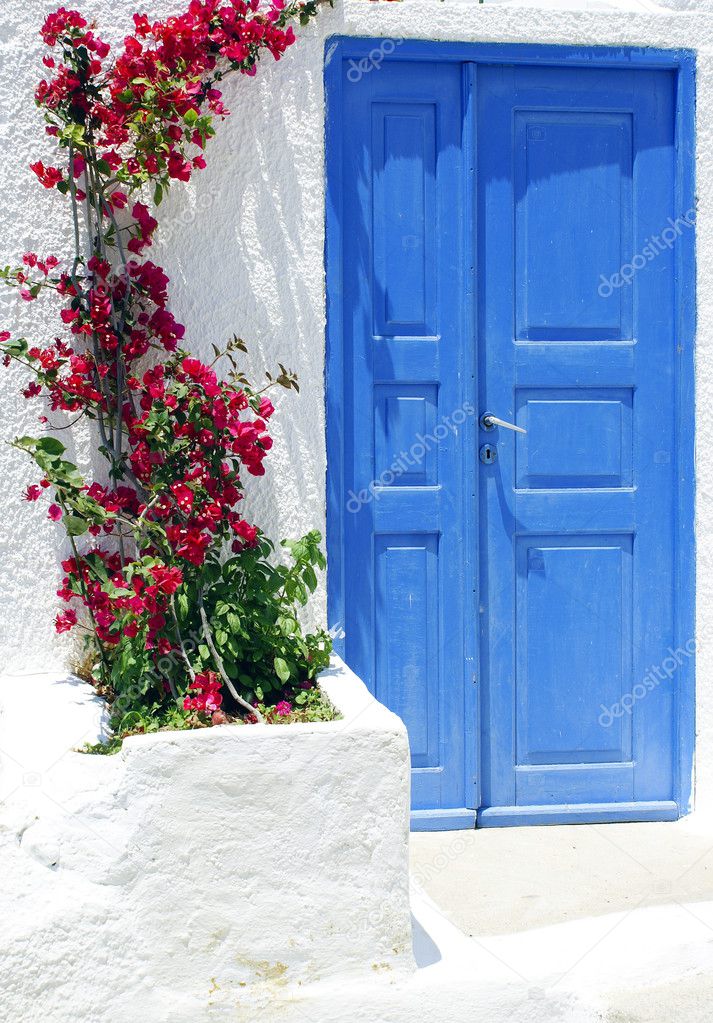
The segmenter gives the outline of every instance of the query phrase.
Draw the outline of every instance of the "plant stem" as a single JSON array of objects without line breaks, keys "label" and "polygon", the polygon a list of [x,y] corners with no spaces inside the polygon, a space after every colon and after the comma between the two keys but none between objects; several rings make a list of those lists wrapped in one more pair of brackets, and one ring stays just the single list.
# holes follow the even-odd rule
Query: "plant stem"
[{"label": "plant stem", "polygon": [[204,607],[203,596],[203,589],[199,593],[199,609],[204,637],[221,676],[233,697],[240,706],[256,717],[259,723],[265,723],[264,718],[257,707],[254,707],[241,697],[226,672],[221,658],[215,646],[211,629]]},{"label": "plant stem", "polygon": [[[175,609],[174,597],[172,595],[170,603],[170,607],[175,630],[183,660],[185,661],[191,681],[195,683],[196,675],[186,651],[180,629]],[[169,684],[171,685],[172,693],[174,692],[173,683],[169,677]]]},{"label": "plant stem", "polygon": [[[109,681],[110,670],[106,655],[98,635],[98,627],[90,601],[88,592],[82,572],[82,563],[73,534],[68,533],[69,540],[78,569],[77,576],[85,604],[89,612],[93,627],[95,641],[98,648],[103,669],[103,683],[108,685]],[[61,507],[65,516],[68,514],[67,506],[59,491],[56,491],[57,500]]]}]

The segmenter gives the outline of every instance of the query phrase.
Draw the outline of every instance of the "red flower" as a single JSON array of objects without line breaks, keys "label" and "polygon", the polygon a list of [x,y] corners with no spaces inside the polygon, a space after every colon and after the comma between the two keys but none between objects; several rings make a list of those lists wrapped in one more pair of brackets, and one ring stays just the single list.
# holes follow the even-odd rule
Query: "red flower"
[{"label": "red flower", "polygon": [[172,152],[169,157],[168,164],[168,173],[171,178],[187,182],[190,180],[192,168],[191,163],[183,158],[177,152]]},{"label": "red flower", "polygon": [[123,210],[126,206],[128,202],[128,197],[122,190],[116,190],[108,197],[109,201],[114,208],[118,210]]},{"label": "red flower", "polygon": [[62,509],[56,504],[51,504],[48,511],[48,517],[53,521],[58,522],[62,517]]},{"label": "red flower", "polygon": [[236,534],[244,540],[247,546],[255,546],[257,541],[258,531],[256,527],[241,519],[232,522],[232,528]]},{"label": "red flower", "polygon": [[42,493],[42,488],[37,485],[30,485],[26,490],[24,496],[25,500],[29,502],[34,502],[38,500]]},{"label": "red flower", "polygon": [[141,203],[136,203],[132,210],[132,215],[141,229],[142,236],[146,237],[152,234],[158,226],[158,222],[151,216],[147,207]]},{"label": "red flower", "polygon": [[62,172],[58,168],[52,167],[45,168],[42,160],[30,165],[30,168],[36,175],[45,188],[50,189],[54,188],[63,178]]},{"label": "red flower", "polygon": [[150,34],[151,30],[151,26],[145,14],[134,14],[133,18],[135,25],[136,35],[144,38]]},{"label": "red flower", "polygon": [[212,713],[218,711],[224,701],[221,692],[221,683],[214,672],[210,671],[203,673],[197,673],[190,689],[196,691],[200,694],[196,696],[186,696],[184,700],[184,710],[195,710],[205,713]]},{"label": "red flower", "polygon": [[76,11],[67,11],[65,7],[60,7],[57,12],[50,14],[47,18],[41,30],[41,36],[47,45],[54,46],[60,37],[73,33],[88,26],[86,20]]},{"label": "red flower", "polygon": [[292,704],[287,701],[282,700],[276,704],[275,709],[278,715],[284,717],[289,716],[292,712]]},{"label": "red flower", "polygon": [[222,53],[223,55],[232,61],[240,63],[244,61],[249,55],[249,48],[247,44],[242,42],[233,42],[223,48]]},{"label": "red flower", "polygon": [[166,567],[156,566],[150,571],[161,593],[168,595],[175,593],[183,581],[183,576],[179,568],[175,567]]},{"label": "red flower", "polygon": [[273,405],[269,398],[263,397],[260,402],[259,409],[259,414],[261,418],[268,419],[273,415],[275,410]]},{"label": "red flower", "polygon": [[75,611],[71,609],[57,614],[55,622],[55,629],[58,634],[71,630],[77,623],[77,615]]},{"label": "red flower", "polygon": [[194,495],[192,490],[184,484],[180,483],[174,483],[170,488],[174,496],[181,511],[187,514],[191,511],[193,505]]}]

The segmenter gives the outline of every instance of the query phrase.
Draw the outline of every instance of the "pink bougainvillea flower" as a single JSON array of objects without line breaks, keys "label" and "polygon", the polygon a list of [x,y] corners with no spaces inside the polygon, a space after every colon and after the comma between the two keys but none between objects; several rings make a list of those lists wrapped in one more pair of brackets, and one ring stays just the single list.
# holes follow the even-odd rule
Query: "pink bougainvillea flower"
[{"label": "pink bougainvillea flower", "polygon": [[263,397],[260,402],[259,409],[259,415],[264,419],[269,419],[273,414],[275,410],[273,405],[269,398]]},{"label": "pink bougainvillea flower", "polygon": [[247,546],[254,546],[257,541],[258,531],[256,527],[241,519],[232,522],[232,528],[235,533],[244,540]]},{"label": "pink bougainvillea flower", "polygon": [[48,517],[53,521],[57,521],[61,520],[62,516],[62,509],[58,505],[53,503],[50,506],[48,510]]},{"label": "pink bougainvillea flower", "polygon": [[192,509],[194,497],[193,491],[183,483],[178,482],[171,485],[171,490],[181,511],[188,513]]},{"label": "pink bougainvillea flower", "polygon": [[292,712],[292,704],[289,702],[284,700],[277,703],[275,707],[276,712],[279,716],[284,717],[289,716]]},{"label": "pink bougainvillea flower", "polygon": [[58,613],[55,620],[55,626],[56,632],[60,634],[71,630],[77,623],[77,615],[75,611],[70,609],[66,611]]},{"label": "pink bougainvillea flower", "polygon": [[183,581],[183,575],[180,569],[176,567],[166,567],[156,566],[150,571],[160,592],[167,595],[171,595],[176,592]]},{"label": "pink bougainvillea flower", "polygon": [[184,700],[184,710],[195,710],[205,713],[212,713],[218,711],[224,701],[221,692],[222,685],[215,672],[208,671],[203,673],[197,673],[190,689],[199,693],[195,696],[187,696]]},{"label": "pink bougainvillea flower", "polygon": [[128,196],[122,191],[117,189],[108,196],[108,200],[114,209],[122,210],[128,205]]},{"label": "pink bougainvillea flower", "polygon": [[33,502],[38,500],[42,493],[42,488],[37,485],[29,485],[24,494],[25,500],[29,502]]},{"label": "pink bougainvillea flower", "polygon": [[38,161],[29,167],[36,175],[45,188],[50,189],[55,188],[59,182],[64,181],[62,171],[54,167],[45,167],[42,161]]},{"label": "pink bougainvillea flower", "polygon": [[190,181],[192,168],[191,163],[176,152],[172,152],[169,157],[168,164],[168,173],[170,178],[186,182]]}]

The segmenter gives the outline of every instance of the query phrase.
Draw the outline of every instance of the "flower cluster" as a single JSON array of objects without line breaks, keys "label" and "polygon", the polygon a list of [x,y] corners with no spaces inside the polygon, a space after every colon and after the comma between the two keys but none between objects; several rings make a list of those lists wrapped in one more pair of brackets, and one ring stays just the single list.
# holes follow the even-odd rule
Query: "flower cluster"
[{"label": "flower cluster", "polygon": [[[50,491],[49,519],[63,523],[72,548],[58,596],[67,606],[56,617],[56,631],[84,630],[98,653],[98,675],[106,690],[121,693],[134,684],[133,713],[163,714],[168,702],[193,716],[216,714],[226,698],[231,709],[259,720],[268,703],[279,717],[292,711],[291,696],[322,664],[329,644],[321,637],[304,637],[290,609],[313,585],[313,566],[322,562],[315,539],[299,550],[293,574],[283,578],[264,561],[269,551],[259,529],[240,512],[245,474],[261,477],[272,441],[267,428],[275,407],[264,392],[271,386],[296,387],[294,376],[284,368],[261,389],[253,389],[236,366],[245,345],[235,336],[209,366],[185,349],[185,330],[168,308],[168,276],[145,255],[159,226],[150,204],[159,205],[168,189],[205,167],[205,147],[215,132],[214,119],[228,116],[218,84],[231,72],[253,76],[263,53],[279,59],[296,40],[291,22],[308,23],[325,0],[248,0],[191,0],[185,13],[158,22],[137,13],[132,31],[112,62],[109,46],[79,12],[62,7],[46,19],[40,34],[49,48],[35,98],[61,158],[53,166],[37,160],[30,167],[42,185],[67,197],[74,227],[75,252],[67,259],[27,252],[20,266],[0,271],[0,276],[29,303],[52,291],[60,302],[58,335],[46,345],[0,332],[3,362],[22,362],[33,378],[23,391],[28,400],[42,395],[51,413],[68,413],[95,423],[110,482],[88,481],[65,456],[64,445],[49,435],[15,441],[34,458],[42,478],[24,494],[33,503]],[[250,604],[257,620],[277,631],[259,650],[260,671],[248,672],[243,609]],[[265,591],[253,605],[245,585],[248,566],[255,586]],[[240,573],[221,568],[225,551],[231,550]],[[47,415],[39,416],[45,428],[53,425]],[[190,647],[186,631],[199,636]],[[84,223],[89,247],[80,239]]]},{"label": "flower cluster", "polygon": [[184,700],[184,709],[202,712],[206,714],[218,711],[222,705],[223,701],[221,690],[221,683],[215,672],[208,671],[196,675],[190,688],[199,694],[194,696],[186,696]]}]

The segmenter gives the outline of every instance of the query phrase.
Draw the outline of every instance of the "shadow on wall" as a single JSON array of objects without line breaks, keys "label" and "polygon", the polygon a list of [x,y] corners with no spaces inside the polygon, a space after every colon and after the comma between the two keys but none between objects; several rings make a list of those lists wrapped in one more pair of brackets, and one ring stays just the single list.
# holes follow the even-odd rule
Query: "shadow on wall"
[{"label": "shadow on wall", "polygon": [[325,469],[323,403],[324,344],[324,288],[323,273],[324,217],[322,81],[322,39],[310,38],[278,66],[265,67],[255,81],[228,80],[223,93],[232,113],[208,148],[208,167],[188,188],[179,187],[160,209],[160,227],[152,257],[165,267],[171,279],[172,309],[187,328],[186,345],[212,362],[211,344],[221,345],[235,333],[247,342],[246,373],[255,385],[281,362],[299,375],[299,396],[276,389],[270,394],[278,410],[270,428],[275,440],[263,480],[246,480],[248,494],[244,514],[262,525],[273,539],[301,534],[310,528],[324,529],[324,483]]},{"label": "shadow on wall", "polygon": [[412,929],[412,935],[414,958],[419,969],[434,965],[442,960],[442,956],[439,948],[432,938],[416,917],[412,913],[411,917]]}]

